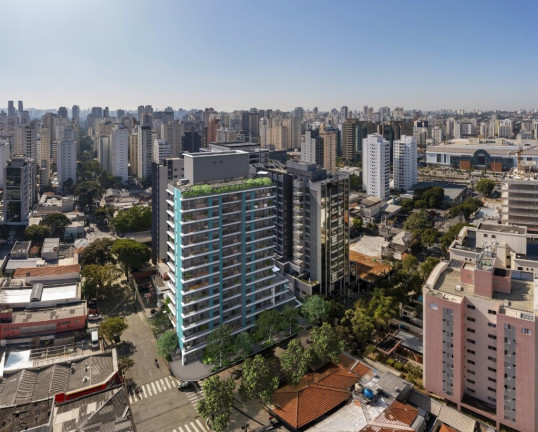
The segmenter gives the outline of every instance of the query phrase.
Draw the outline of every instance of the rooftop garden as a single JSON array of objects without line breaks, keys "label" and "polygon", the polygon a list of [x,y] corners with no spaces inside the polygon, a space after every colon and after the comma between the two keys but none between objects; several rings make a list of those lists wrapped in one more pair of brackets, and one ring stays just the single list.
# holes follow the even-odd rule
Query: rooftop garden
[{"label": "rooftop garden", "polygon": [[191,198],[206,195],[215,195],[237,191],[258,187],[269,186],[273,185],[272,179],[265,177],[260,177],[262,178],[248,179],[238,183],[226,184],[222,184],[210,185],[212,184],[196,185],[192,186],[181,193],[184,198]]}]

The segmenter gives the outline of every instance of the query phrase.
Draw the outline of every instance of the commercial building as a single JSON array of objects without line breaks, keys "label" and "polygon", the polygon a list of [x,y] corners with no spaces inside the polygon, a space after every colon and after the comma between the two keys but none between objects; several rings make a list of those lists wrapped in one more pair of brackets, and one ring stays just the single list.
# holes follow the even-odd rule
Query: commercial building
[{"label": "commercial building", "polygon": [[71,179],[75,184],[77,181],[77,145],[76,141],[60,141],[58,144],[57,167],[58,182],[61,187],[67,179]]},{"label": "commercial building", "polygon": [[232,142],[227,142],[209,143],[209,151],[213,152],[226,151],[224,152],[235,151],[243,151],[249,153],[249,164],[266,164],[269,160],[269,149],[261,148],[261,145],[257,143],[248,142],[241,142],[236,141]]},{"label": "commercial building", "polygon": [[378,134],[372,134],[364,138],[362,144],[362,159],[363,175],[362,177],[363,187],[368,195],[380,198],[387,201],[390,195],[390,143]]},{"label": "commercial building", "polygon": [[163,159],[170,157],[170,144],[166,141],[162,139],[155,139],[153,143],[153,148],[152,163],[156,163],[158,164],[162,163]]},{"label": "commercial building", "polygon": [[178,183],[168,186],[167,214],[168,236],[169,295],[174,327],[178,335],[183,364],[187,363],[201,356],[209,334],[220,325],[228,323],[236,334],[255,325],[256,317],[265,310],[295,304],[295,298],[288,289],[287,280],[274,269],[274,235],[273,230],[275,213],[274,196],[275,185],[268,178],[248,180],[248,153],[238,151],[184,154],[185,185]]},{"label": "commercial building", "polygon": [[34,205],[36,197],[35,176],[35,162],[31,159],[26,158],[22,156],[14,156],[3,166],[4,178],[4,196],[3,216],[4,224],[11,225],[27,225],[29,220],[30,213]]},{"label": "commercial building", "polygon": [[538,284],[536,273],[538,242],[534,236],[529,236],[525,227],[482,223],[477,227],[464,227],[450,248],[450,261],[440,263],[431,273],[423,290],[424,344],[424,385],[426,390],[455,404],[458,409],[467,410],[495,422],[498,429],[535,431],[538,423],[537,387],[537,327],[536,323]]},{"label": "commercial building", "polygon": [[407,136],[403,135],[399,140],[394,141],[393,146],[393,171],[394,189],[396,190],[407,191],[417,184],[418,179],[417,168],[417,143],[414,137]]},{"label": "commercial building", "polygon": [[501,190],[502,208],[501,219],[503,223],[520,225],[524,225],[531,231],[538,232],[538,177],[534,175],[517,174],[506,177],[502,180]]}]

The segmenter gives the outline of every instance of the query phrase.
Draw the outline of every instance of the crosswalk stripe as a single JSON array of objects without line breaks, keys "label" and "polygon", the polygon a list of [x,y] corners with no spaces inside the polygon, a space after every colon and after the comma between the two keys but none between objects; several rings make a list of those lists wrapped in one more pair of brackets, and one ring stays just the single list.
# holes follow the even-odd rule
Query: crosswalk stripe
[{"label": "crosswalk stripe", "polygon": [[146,386],[142,386],[142,388],[144,391],[146,397],[152,396],[152,394],[150,390],[149,386],[145,385]]},{"label": "crosswalk stripe", "polygon": [[180,425],[179,430],[179,432],[183,432],[183,429]]},{"label": "crosswalk stripe", "polygon": [[158,393],[156,389],[156,385],[155,387],[154,382],[151,382],[150,384],[151,386],[152,391],[153,389],[154,394],[157,394]]},{"label": "crosswalk stripe", "polygon": [[160,380],[160,381],[164,389],[166,390],[170,389],[170,387],[167,380],[163,379]]},{"label": "crosswalk stripe", "polygon": [[177,432],[176,429],[172,429],[174,430],[171,432]]},{"label": "crosswalk stripe", "polygon": [[199,425],[203,432],[204,431],[206,430],[205,426],[204,426],[200,423],[199,419],[196,419],[196,423]]},{"label": "crosswalk stripe", "polygon": [[191,427],[196,431],[194,432],[199,432],[197,428],[196,429],[196,425],[192,422],[190,423]]},{"label": "crosswalk stripe", "polygon": [[187,431],[190,432],[191,432],[187,424],[184,425]]}]

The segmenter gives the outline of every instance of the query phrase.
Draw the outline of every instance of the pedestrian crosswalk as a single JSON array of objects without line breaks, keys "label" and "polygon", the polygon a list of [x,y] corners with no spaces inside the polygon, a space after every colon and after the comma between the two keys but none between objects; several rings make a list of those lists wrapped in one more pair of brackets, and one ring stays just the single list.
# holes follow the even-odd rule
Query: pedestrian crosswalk
[{"label": "pedestrian crosswalk", "polygon": [[187,392],[187,397],[192,405],[196,408],[198,401],[204,398],[204,396],[203,389],[196,389],[199,391],[191,391]]},{"label": "pedestrian crosswalk", "polygon": [[162,392],[174,389],[177,391],[178,380],[171,376],[167,376],[167,377],[142,385],[138,387],[138,391],[133,392],[129,397],[129,401],[131,404],[136,403]]},{"label": "pedestrian crosswalk", "polygon": [[197,420],[187,423],[172,430],[172,432],[207,432],[211,430],[206,426],[204,421],[199,419],[195,419]]}]

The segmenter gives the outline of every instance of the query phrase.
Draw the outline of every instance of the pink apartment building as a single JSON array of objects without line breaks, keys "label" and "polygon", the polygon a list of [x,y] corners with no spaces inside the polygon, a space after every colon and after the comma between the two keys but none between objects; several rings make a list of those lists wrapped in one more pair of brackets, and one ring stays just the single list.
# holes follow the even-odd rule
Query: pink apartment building
[{"label": "pink apartment building", "polygon": [[423,290],[424,324],[424,383],[426,390],[456,405],[458,409],[471,411],[495,422],[498,427],[520,431],[538,431],[538,409],[537,338],[536,313],[538,309],[538,280],[534,277],[538,266],[538,238],[528,235],[525,227],[490,224],[482,224],[477,227],[464,227],[450,248],[450,261],[440,263],[430,275]]}]

